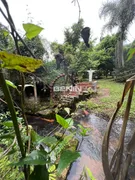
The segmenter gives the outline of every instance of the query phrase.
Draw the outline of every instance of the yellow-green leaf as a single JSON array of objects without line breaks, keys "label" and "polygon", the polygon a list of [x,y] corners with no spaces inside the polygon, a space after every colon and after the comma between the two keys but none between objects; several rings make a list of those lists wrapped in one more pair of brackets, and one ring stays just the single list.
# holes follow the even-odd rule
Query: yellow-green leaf
[{"label": "yellow-green leaf", "polygon": [[8,80],[6,80],[6,84],[16,89],[17,89],[17,86],[12,82]]},{"label": "yellow-green leaf", "polygon": [[50,173],[55,171],[56,169],[56,164],[55,166],[54,164],[50,166],[48,170]]},{"label": "yellow-green leaf", "polygon": [[58,176],[62,173],[64,169],[70,165],[70,163],[71,163],[76,160],[76,159],[80,157],[80,153],[78,152],[73,152],[68,150],[64,150],[61,155],[60,158],[58,166],[57,171]]},{"label": "yellow-green leaf", "polygon": [[131,48],[128,53],[129,57],[128,58],[129,61],[135,54],[135,48]]},{"label": "yellow-green leaf", "polygon": [[30,23],[26,23],[28,24],[23,24],[23,27],[26,32],[26,37],[29,39],[31,39],[37,36],[38,34],[39,36],[39,34],[44,28],[41,27],[37,25]]},{"label": "yellow-green leaf", "polygon": [[5,30],[2,30],[3,33],[6,38],[9,34],[9,31]]},{"label": "yellow-green leaf", "polygon": [[62,117],[60,115],[56,114],[56,119],[59,124],[65,129],[67,129],[69,127],[69,123]]},{"label": "yellow-green leaf", "polygon": [[43,64],[42,60],[40,60],[29,57],[13,54],[10,54],[6,52],[2,51],[0,53],[0,59],[2,62],[1,67],[4,68],[11,69],[15,69],[22,72],[33,72]]}]

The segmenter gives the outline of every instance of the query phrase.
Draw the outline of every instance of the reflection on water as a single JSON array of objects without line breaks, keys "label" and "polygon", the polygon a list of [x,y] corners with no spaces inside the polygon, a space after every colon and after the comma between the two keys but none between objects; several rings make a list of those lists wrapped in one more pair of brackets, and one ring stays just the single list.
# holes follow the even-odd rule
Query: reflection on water
[{"label": "reflection on water", "polygon": [[[97,180],[102,180],[104,179],[104,175],[102,166],[101,157],[101,149],[103,136],[107,126],[107,122],[104,119],[100,118],[93,114],[90,114],[85,120],[84,118],[81,120],[79,122],[86,127],[90,127],[91,129],[90,133],[89,131],[89,136],[86,136],[83,141],[79,150],[81,152],[81,156],[77,161],[73,163],[69,173],[67,177],[67,180],[79,180],[81,174],[83,170],[84,166],[86,166],[90,169],[94,176]],[[110,141],[110,148],[109,153],[110,157],[111,157],[114,151],[118,141],[119,133],[121,129],[122,121],[122,119],[117,119],[114,124],[111,134]],[[127,143],[131,137],[132,136],[131,131],[132,133],[135,126],[133,122],[130,121],[129,120],[125,138],[125,143]],[[130,169],[131,176],[135,177],[134,172],[131,170]],[[135,180],[135,178],[131,178],[133,179]]]}]

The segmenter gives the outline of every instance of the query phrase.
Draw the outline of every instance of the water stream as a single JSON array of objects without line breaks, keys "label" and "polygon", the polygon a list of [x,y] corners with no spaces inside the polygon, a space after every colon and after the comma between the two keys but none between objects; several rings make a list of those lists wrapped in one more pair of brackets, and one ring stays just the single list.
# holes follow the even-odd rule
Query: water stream
[{"label": "water stream", "polygon": [[[88,127],[91,129],[88,135],[89,136],[84,137],[84,139],[79,149],[81,156],[77,161],[73,163],[68,174],[67,179],[68,180],[79,180],[80,177],[82,173],[84,167],[87,166],[91,171],[96,179],[97,180],[104,180],[104,174],[102,166],[101,155],[101,151],[103,136],[107,126],[107,121],[104,119],[95,115],[96,114],[91,114],[86,117],[80,117],[82,118],[77,117],[74,124],[78,123],[82,124],[84,127]],[[47,134],[55,128],[57,127],[57,123],[51,123],[43,122],[40,117],[30,117],[28,116],[29,123],[33,126],[36,131],[40,133],[40,135],[44,135]],[[110,157],[112,156],[113,152],[114,152],[118,141],[119,133],[121,129],[122,123],[122,119],[120,118],[115,121],[111,134],[110,141],[110,148],[109,153]],[[128,124],[125,137],[125,144],[129,141],[133,133],[134,127],[135,129],[135,124],[133,121],[129,121]],[[133,161],[130,170],[129,169],[130,174],[130,180],[135,180],[135,172],[134,170],[135,164]],[[135,162],[135,157],[134,160]]]},{"label": "water stream", "polygon": [[[81,156],[77,161],[73,163],[69,173],[67,177],[67,180],[79,180],[80,177],[84,167],[87,166],[91,171],[96,179],[97,180],[104,180],[104,176],[101,159],[101,149],[103,136],[107,126],[107,121],[103,119],[98,117],[94,114],[92,114],[85,118],[82,119],[78,122],[80,123],[86,127],[90,127],[91,129],[88,136],[85,137],[79,149],[80,153],[81,151]],[[122,119],[117,119],[114,124],[112,132],[111,131],[110,146],[109,154],[111,157],[115,149],[116,145],[118,141],[119,134],[121,127],[122,123]],[[128,142],[132,135],[133,130],[135,127],[134,123],[131,121],[129,121],[128,123],[127,132],[126,130],[125,143],[127,143]],[[135,173],[132,167],[130,170],[130,179],[135,180]],[[132,166],[133,168],[133,163]]]}]

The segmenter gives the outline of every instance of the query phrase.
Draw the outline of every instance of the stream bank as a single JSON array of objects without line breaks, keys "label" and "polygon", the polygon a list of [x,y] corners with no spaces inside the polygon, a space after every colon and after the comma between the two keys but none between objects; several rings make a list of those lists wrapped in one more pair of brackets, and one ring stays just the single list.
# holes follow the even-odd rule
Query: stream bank
[{"label": "stream bank", "polygon": [[[109,103],[112,97],[112,92],[104,89],[105,90],[102,89],[98,95],[97,99],[94,96],[93,99],[89,99],[88,101],[82,101],[84,102],[93,101],[91,100],[100,100],[100,108],[102,105],[102,112],[100,112],[98,108],[99,106],[98,101],[97,102],[97,113],[92,113],[86,116],[85,113],[82,117],[82,113],[85,108],[86,110],[86,106],[80,106],[81,109],[79,118],[78,114],[76,118],[74,118],[75,124],[79,123],[83,125],[84,127],[88,127],[92,129],[91,130],[88,136],[84,138],[82,144],[79,149],[81,153],[81,157],[77,161],[73,163],[71,168],[67,177],[67,180],[79,180],[80,177],[82,173],[84,166],[86,166],[90,169],[94,176],[97,180],[103,180],[104,178],[104,174],[102,166],[101,153],[102,141],[107,125],[107,121],[105,120],[109,120],[108,109],[111,110],[111,115],[114,108],[115,110],[117,102],[120,99],[115,100],[115,104],[112,105],[113,102]],[[122,120],[121,118],[117,118],[115,122],[111,133],[110,146],[109,154],[111,158],[113,154],[116,148],[115,148],[118,142],[119,134],[122,124]],[[128,121],[128,124],[126,132],[125,141],[125,148],[127,143],[130,139],[132,135],[133,130],[135,126],[133,121]],[[135,160],[133,157],[133,160],[129,170],[129,177],[131,177],[127,179],[134,180],[135,178],[135,174],[134,170],[135,164]],[[87,110],[91,109],[91,112],[95,112],[92,110],[95,109],[94,105],[90,102],[90,108],[88,105]],[[103,114],[100,117],[95,114]],[[107,103],[103,105],[103,101]],[[102,92],[106,94],[101,94]],[[115,91],[113,95],[116,93]],[[93,109],[91,107],[92,105]]]},{"label": "stream bank", "polygon": [[[78,118],[76,118],[75,123],[79,123],[86,127],[89,127],[91,130],[88,135],[84,139],[79,149],[80,153],[81,151],[81,156],[77,161],[73,163],[69,173],[67,177],[67,180],[79,180],[80,177],[85,166],[89,168],[96,180],[104,180],[104,175],[101,156],[102,156],[102,142],[105,131],[107,126],[107,122],[105,119],[101,118],[94,114],[91,114],[86,117]],[[111,134],[110,143],[109,155],[111,158],[113,154],[116,149],[116,144],[118,143],[119,133],[121,129],[122,124],[122,120],[123,119],[119,118],[115,121]],[[125,146],[130,139],[132,135],[132,133],[135,127],[135,125],[133,121],[129,121],[128,124],[125,137]],[[129,170],[129,174],[130,180],[134,180],[135,178],[135,173],[134,169],[135,165],[135,158],[133,158],[133,160]]]},{"label": "stream bank", "polygon": [[[104,180],[104,175],[101,156],[102,156],[102,142],[105,131],[106,131],[107,123],[106,119],[102,118],[102,117],[92,113],[88,115],[84,115],[82,110],[81,110],[77,112],[78,116],[74,117],[74,125],[76,128],[78,123],[85,127],[90,129],[88,136],[84,137],[84,138],[78,150],[80,151],[81,155],[81,157],[76,161],[72,164],[67,176],[66,180],[79,180],[80,177],[82,173],[84,167],[88,167],[92,173],[96,180]],[[31,122],[29,118],[29,122],[39,134],[44,136],[48,133],[53,132],[53,133],[58,132],[60,128],[55,121],[50,123],[42,120],[40,120],[40,118],[35,119],[35,123],[32,117],[32,121]],[[121,118],[117,118],[115,122],[111,133],[110,142],[109,156],[112,157],[113,153],[117,149],[115,148],[118,142],[119,134],[122,124],[123,120]],[[132,135],[132,133],[135,127],[135,123],[132,121],[128,121],[128,124],[125,137],[125,148]],[[135,180],[135,173],[134,169],[135,165],[135,158],[133,158],[133,160],[129,170],[129,174],[130,180]],[[81,142],[81,138],[78,134],[77,139]]]}]

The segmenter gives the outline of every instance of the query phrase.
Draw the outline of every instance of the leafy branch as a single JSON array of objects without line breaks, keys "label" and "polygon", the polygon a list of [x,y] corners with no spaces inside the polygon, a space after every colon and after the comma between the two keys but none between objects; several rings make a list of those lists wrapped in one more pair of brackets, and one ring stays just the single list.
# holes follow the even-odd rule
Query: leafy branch
[{"label": "leafy branch", "polygon": [[[8,16],[8,18],[2,9],[0,7],[0,12],[1,12],[3,16],[9,24],[11,28],[12,32],[11,33],[14,39],[17,50],[20,55],[19,51],[20,52],[18,48],[18,42],[17,44],[18,40],[19,37],[19,39],[23,44],[29,52],[34,59],[35,57],[35,56],[32,52],[28,47],[19,34],[16,30],[14,23],[12,19],[12,17],[9,11],[8,5],[6,1],[7,0],[2,0],[3,3],[6,9]],[[17,36],[14,35],[15,33],[16,35]]]}]

